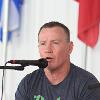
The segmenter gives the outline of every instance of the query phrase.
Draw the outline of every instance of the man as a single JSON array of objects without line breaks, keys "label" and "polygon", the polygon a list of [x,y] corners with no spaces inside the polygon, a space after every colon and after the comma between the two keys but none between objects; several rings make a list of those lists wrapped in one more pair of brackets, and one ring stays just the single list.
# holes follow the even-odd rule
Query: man
[{"label": "man", "polygon": [[19,85],[15,95],[15,100],[100,100],[100,88],[94,87],[96,88],[90,89],[89,86],[91,86],[93,84],[99,83],[95,77],[90,73],[76,66],[70,62],[70,55],[73,49],[73,42],[70,41],[70,33],[68,28],[64,25],[58,22],[50,22],[45,24],[40,28],[38,36],[39,48],[39,50],[41,58],[43,58],[47,59],[48,63],[48,65],[46,68],[42,69],[41,68],[28,75],[23,79]]}]

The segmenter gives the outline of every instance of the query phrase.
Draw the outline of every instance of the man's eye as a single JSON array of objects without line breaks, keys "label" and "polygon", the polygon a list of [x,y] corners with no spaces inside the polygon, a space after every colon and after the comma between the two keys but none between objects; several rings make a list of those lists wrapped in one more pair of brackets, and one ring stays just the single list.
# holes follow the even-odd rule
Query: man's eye
[{"label": "man's eye", "polygon": [[54,44],[59,44],[59,42],[54,42]]},{"label": "man's eye", "polygon": [[40,43],[40,45],[45,45],[44,41],[43,43]]}]

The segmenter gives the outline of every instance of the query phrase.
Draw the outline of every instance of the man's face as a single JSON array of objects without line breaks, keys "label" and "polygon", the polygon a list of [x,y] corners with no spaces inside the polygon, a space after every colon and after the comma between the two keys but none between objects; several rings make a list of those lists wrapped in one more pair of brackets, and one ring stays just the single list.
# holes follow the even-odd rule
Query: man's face
[{"label": "man's face", "polygon": [[39,36],[39,49],[40,55],[42,58],[46,58],[48,62],[48,68],[52,70],[58,68],[65,66],[66,66],[67,62],[68,60],[69,62],[69,57],[71,56],[69,56],[72,50],[72,42],[67,42],[66,38],[66,34],[64,30],[60,27],[54,27],[52,28],[43,28],[40,33]]}]

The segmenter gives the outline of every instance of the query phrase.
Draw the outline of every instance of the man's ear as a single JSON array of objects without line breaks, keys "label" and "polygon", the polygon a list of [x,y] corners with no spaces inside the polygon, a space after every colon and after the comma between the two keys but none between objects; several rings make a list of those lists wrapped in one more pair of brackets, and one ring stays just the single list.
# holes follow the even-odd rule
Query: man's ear
[{"label": "man's ear", "polygon": [[69,53],[70,55],[73,49],[73,45],[74,47],[72,40],[69,44]]}]

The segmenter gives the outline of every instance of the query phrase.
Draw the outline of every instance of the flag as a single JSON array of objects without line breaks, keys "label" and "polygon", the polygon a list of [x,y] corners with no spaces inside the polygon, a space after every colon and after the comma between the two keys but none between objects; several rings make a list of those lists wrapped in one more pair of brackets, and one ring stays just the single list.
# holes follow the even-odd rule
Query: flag
[{"label": "flag", "polygon": [[[20,15],[21,7],[22,3],[23,5],[23,0],[9,0],[9,4],[8,17],[8,42],[11,38],[11,36],[13,32],[14,31],[18,29],[20,25],[20,17],[21,13]],[[3,35],[2,31],[3,29],[2,23],[3,19],[3,8],[2,10],[3,6],[3,0],[0,0],[0,41],[2,41]]]},{"label": "flag", "polygon": [[99,12],[100,8],[100,0],[75,0],[79,2],[79,12],[78,27],[78,38],[82,41],[87,45],[91,47],[94,47],[96,44],[98,39],[99,33],[99,29],[100,15],[100,10]]},{"label": "flag", "polygon": [[3,0],[0,0],[0,39],[2,42],[2,29],[1,20],[1,16],[2,8],[2,4]]}]

